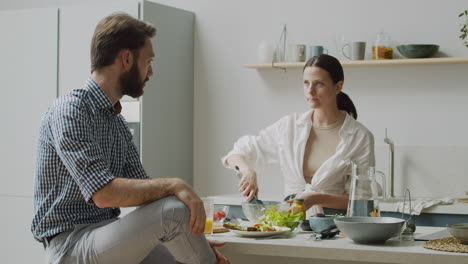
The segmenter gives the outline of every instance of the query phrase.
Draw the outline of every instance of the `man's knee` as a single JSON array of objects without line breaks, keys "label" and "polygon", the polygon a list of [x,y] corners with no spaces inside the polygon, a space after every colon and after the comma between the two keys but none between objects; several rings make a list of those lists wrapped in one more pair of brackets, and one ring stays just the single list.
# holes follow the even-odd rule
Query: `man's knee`
[{"label": "man's knee", "polygon": [[163,204],[161,212],[162,219],[165,224],[188,224],[190,216],[190,212],[187,206],[177,198],[174,196],[170,196],[162,199]]}]

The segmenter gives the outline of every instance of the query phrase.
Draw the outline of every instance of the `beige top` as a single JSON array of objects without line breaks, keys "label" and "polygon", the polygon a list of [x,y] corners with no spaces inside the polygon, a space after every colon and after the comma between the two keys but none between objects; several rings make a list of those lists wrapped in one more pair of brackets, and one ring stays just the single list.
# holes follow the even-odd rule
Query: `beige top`
[{"label": "beige top", "polygon": [[332,156],[335,154],[338,145],[340,140],[339,132],[344,122],[345,118],[343,117],[337,122],[331,125],[327,126],[312,126],[306,146],[305,150],[303,168],[304,178],[306,183],[310,184],[313,176],[322,164]]}]

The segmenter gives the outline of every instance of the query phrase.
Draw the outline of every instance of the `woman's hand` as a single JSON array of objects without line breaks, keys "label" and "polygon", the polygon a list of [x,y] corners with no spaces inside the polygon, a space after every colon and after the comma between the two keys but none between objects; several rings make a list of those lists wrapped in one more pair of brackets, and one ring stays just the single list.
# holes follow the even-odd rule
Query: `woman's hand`
[{"label": "woman's hand", "polygon": [[300,199],[304,199],[304,206],[306,210],[310,209],[313,205],[318,204],[318,196],[321,194],[319,193],[303,193],[296,196],[296,198]]},{"label": "woman's hand", "polygon": [[258,197],[258,193],[259,189],[258,188],[256,172],[253,170],[249,169],[245,171],[240,170],[242,171],[241,172],[242,177],[240,181],[238,186],[239,188],[239,192],[242,192],[243,197],[247,197],[246,200],[249,201],[253,199],[254,197]]},{"label": "woman's hand", "polygon": [[346,193],[340,194],[331,194],[323,193],[314,192],[310,193],[303,193],[297,196],[296,198],[304,199],[304,205],[307,211],[311,206],[316,205],[323,207],[333,208],[337,209],[346,210],[348,203],[348,196]]}]

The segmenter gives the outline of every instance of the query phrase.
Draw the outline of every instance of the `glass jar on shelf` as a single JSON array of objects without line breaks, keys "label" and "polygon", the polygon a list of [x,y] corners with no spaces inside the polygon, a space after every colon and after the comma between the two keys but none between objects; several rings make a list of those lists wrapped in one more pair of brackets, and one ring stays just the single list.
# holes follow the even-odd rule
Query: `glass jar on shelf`
[{"label": "glass jar on shelf", "polygon": [[391,39],[389,35],[386,33],[382,32],[378,34],[377,35],[376,41],[374,46],[372,46],[372,59],[376,60],[385,59],[392,59],[393,57],[393,49],[391,46]]}]

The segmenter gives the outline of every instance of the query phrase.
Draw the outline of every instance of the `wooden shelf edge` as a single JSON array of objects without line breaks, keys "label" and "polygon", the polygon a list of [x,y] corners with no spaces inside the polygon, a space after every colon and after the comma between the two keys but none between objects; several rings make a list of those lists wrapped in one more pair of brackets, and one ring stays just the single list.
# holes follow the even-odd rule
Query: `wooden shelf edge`
[{"label": "wooden shelf edge", "polygon": [[[449,64],[468,64],[468,57],[445,57],[443,58],[434,58],[412,59],[403,59],[381,60],[373,60],[351,61],[341,61],[343,67],[372,66],[400,65],[426,65]],[[292,63],[284,62],[285,63],[263,64],[246,64],[242,66],[246,68],[257,69],[289,68],[303,68],[304,64],[303,62],[296,63]]]}]

